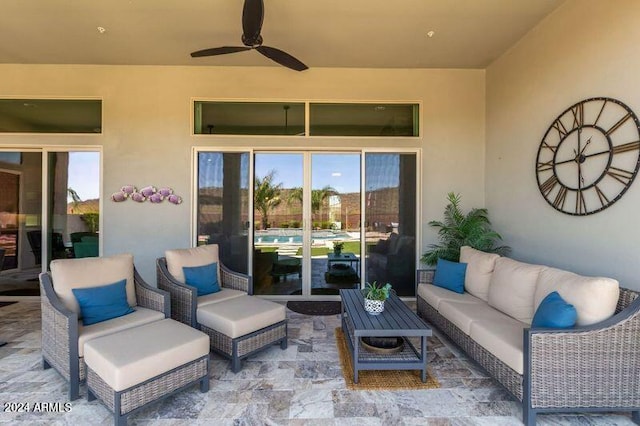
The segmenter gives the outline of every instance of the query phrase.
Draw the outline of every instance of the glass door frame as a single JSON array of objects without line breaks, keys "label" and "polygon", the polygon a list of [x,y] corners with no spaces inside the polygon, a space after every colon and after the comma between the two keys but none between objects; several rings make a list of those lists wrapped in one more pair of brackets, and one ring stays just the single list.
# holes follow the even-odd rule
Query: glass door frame
[{"label": "glass door frame", "polygon": [[[373,153],[416,154],[416,204],[417,208],[416,217],[416,239],[415,262],[419,264],[422,235],[422,182],[423,178],[422,167],[422,149],[410,147],[384,148],[358,147],[326,147],[322,148],[314,147],[294,148],[290,146],[248,147],[231,147],[223,146],[192,146],[191,222],[190,226],[191,232],[192,247],[196,247],[198,243],[197,227],[198,203],[197,195],[198,181],[198,154],[202,152],[245,153],[249,154],[249,182],[253,183],[255,179],[254,157],[256,153],[303,153],[303,219],[302,223],[303,231],[302,286],[303,296],[279,295],[260,295],[266,299],[278,301],[297,300],[340,300],[339,296],[311,295],[311,266],[310,245],[312,229],[311,210],[311,157],[313,153],[343,153],[360,154],[361,158],[360,177],[360,193],[361,221],[366,215],[365,183],[366,161],[366,153]],[[364,285],[366,275],[366,243],[362,224],[360,241],[361,251],[360,271],[361,285]],[[248,253],[252,253],[255,227],[254,215],[250,214],[248,232],[247,247]],[[254,212],[254,184],[249,184],[248,211]],[[249,254],[248,259],[248,271],[253,271],[253,255]],[[415,296],[404,299],[413,300]],[[305,295],[305,289],[309,294]]]}]

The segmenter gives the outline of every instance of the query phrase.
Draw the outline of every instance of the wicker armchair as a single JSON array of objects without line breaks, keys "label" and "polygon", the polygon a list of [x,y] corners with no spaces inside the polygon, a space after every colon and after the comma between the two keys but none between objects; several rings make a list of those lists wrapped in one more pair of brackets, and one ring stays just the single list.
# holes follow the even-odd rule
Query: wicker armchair
[{"label": "wicker armchair", "polygon": [[[569,329],[547,329],[533,328],[524,330],[523,340],[524,374],[520,375],[468,336],[419,296],[417,302],[419,315],[442,331],[522,403],[524,425],[535,425],[537,413],[560,412],[631,411],[633,422],[640,425],[640,297],[638,292],[621,287],[615,315],[597,324]],[[419,270],[417,280],[418,284],[431,284],[433,279],[433,270]]]},{"label": "wicker armchair", "polygon": [[[287,349],[287,330],[286,311],[283,305],[252,296],[252,282],[250,277],[230,270],[220,263],[218,245],[212,244],[190,249],[167,250],[166,257],[157,259],[157,273],[158,287],[171,293],[172,318],[209,334],[211,350],[231,360],[231,371],[238,372],[241,368],[241,361],[249,356],[274,344],[279,344],[282,349]],[[199,296],[196,288],[185,283],[184,268],[207,265],[217,261],[218,267],[218,281],[222,290],[213,293]]]},{"label": "wicker armchair", "polygon": [[[107,330],[102,335],[128,327],[121,322],[114,328],[109,329],[108,321],[115,321],[120,318],[116,318],[91,326],[84,327],[77,311],[69,307],[56,291],[56,285],[50,272],[40,274],[41,307],[42,315],[42,346],[43,368],[55,368],[69,383],[69,400],[76,400],[79,396],[79,386],[86,378],[86,366],[80,352],[79,343],[83,333],[90,333],[96,337],[102,334],[96,331],[96,325],[103,324]],[[55,262],[67,262],[66,267],[73,267],[74,262],[80,262],[86,266],[105,260],[119,257],[130,258],[135,292],[136,307],[158,312],[162,315],[151,314],[129,321],[134,325],[157,318],[165,318],[170,317],[169,294],[147,285],[132,265],[134,259],[129,255],[106,258],[96,258],[56,260],[52,262],[52,268],[56,267]],[[103,279],[104,275],[97,271],[94,281]],[[98,282],[84,287],[107,284]],[[141,309],[136,309],[136,314],[144,311]],[[105,266],[111,268],[108,262]],[[87,334],[82,338],[86,339]]]}]

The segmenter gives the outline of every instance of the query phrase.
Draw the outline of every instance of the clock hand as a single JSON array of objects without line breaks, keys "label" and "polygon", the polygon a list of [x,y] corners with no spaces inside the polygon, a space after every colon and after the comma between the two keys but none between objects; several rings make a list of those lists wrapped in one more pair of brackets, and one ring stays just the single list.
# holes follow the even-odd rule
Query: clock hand
[{"label": "clock hand", "polygon": [[583,155],[584,152],[587,147],[590,144],[592,137],[593,136],[589,137],[584,146],[580,152],[580,155]]}]

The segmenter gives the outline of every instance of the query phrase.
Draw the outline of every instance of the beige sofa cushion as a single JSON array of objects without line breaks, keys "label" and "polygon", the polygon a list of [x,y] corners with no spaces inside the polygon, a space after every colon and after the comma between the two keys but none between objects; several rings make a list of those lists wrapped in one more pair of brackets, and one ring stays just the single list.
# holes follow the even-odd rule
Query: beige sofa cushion
[{"label": "beige sofa cushion", "polygon": [[591,325],[606,319],[614,314],[619,296],[619,282],[613,279],[600,277],[586,277],[570,272],[554,268],[547,268],[539,274],[534,299],[534,308],[536,309],[544,298],[553,291],[557,291],[566,302],[573,305],[577,312],[577,325],[582,326]]},{"label": "beige sofa cushion", "polygon": [[534,313],[534,295],[539,274],[545,267],[541,265],[536,265],[519,262],[505,257],[498,258],[491,279],[488,298],[488,303],[495,308],[520,321],[530,324]]},{"label": "beige sofa cushion", "polygon": [[253,296],[241,296],[220,303],[216,303],[205,305],[197,309],[197,322],[232,338],[240,337],[263,328],[285,320],[286,314],[284,305],[269,301]]},{"label": "beige sofa cushion", "polygon": [[491,277],[495,267],[495,262],[500,256],[494,253],[488,253],[480,251],[468,246],[462,246],[460,252],[460,262],[467,264],[464,287],[467,292],[487,302]]},{"label": "beige sofa cushion", "polygon": [[495,356],[519,374],[523,374],[524,370],[523,365],[523,336],[524,330],[529,325],[507,316],[501,318],[477,320],[472,323],[470,337],[477,343]]},{"label": "beige sofa cushion", "polygon": [[85,326],[79,320],[79,333],[78,344],[79,356],[83,358],[84,350],[84,344],[92,339],[124,330],[153,322],[165,319],[164,313],[151,309],[140,307],[136,307],[132,313],[94,324]]},{"label": "beige sofa cushion", "polygon": [[435,309],[438,310],[440,305],[443,301],[451,301],[470,304],[486,304],[482,300],[466,292],[462,294],[440,287],[430,284],[419,284],[417,292],[419,296]]},{"label": "beige sofa cushion", "polygon": [[514,319],[490,306],[485,302],[475,303],[471,304],[462,302],[448,301],[440,302],[439,313],[450,321],[466,334],[470,336],[472,324],[477,321],[483,321],[485,320],[498,322],[501,320],[510,321]]},{"label": "beige sofa cushion", "polygon": [[85,362],[94,371],[112,388],[116,391],[123,390],[169,371],[175,368],[209,354],[210,347],[208,335],[171,319],[166,319],[91,340],[85,344]]},{"label": "beige sofa cushion", "polygon": [[126,285],[127,301],[130,306],[136,306],[133,254],[123,254],[108,257],[98,257],[74,259],[61,259],[53,260],[50,265],[53,288],[56,294],[67,308],[77,313],[81,317],[80,307],[71,289],[86,288],[112,284],[126,278]]},{"label": "beige sofa cushion", "polygon": [[211,244],[200,246],[195,248],[167,250],[165,254],[168,272],[178,281],[185,284],[185,279],[183,267],[191,267],[207,265],[218,261],[218,281],[221,286],[219,259],[219,252],[217,244]]},{"label": "beige sofa cushion", "polygon": [[246,296],[248,294],[246,292],[238,290],[221,288],[220,291],[206,295],[197,297],[197,308],[208,304],[216,303],[242,296]]}]

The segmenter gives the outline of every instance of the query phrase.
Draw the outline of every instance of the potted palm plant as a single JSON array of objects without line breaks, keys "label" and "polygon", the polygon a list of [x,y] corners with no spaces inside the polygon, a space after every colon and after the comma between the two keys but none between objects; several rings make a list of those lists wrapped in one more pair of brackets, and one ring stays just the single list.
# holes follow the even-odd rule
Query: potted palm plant
[{"label": "potted palm plant", "polygon": [[343,246],[344,248],[344,243],[340,241],[334,241],[333,244],[333,249],[334,253],[336,256],[340,256],[342,252]]},{"label": "potted palm plant", "polygon": [[488,215],[488,210],[484,208],[474,208],[465,215],[460,206],[461,195],[450,192],[447,197],[449,203],[445,208],[443,221],[430,221],[429,225],[438,229],[439,244],[430,244],[428,251],[423,254],[421,261],[428,265],[436,265],[439,258],[455,262],[459,261],[461,246],[468,246],[481,251],[507,255],[511,248],[507,246],[497,246],[497,242],[503,238],[498,233],[492,230]]},{"label": "potted palm plant", "polygon": [[378,315],[384,311],[384,303],[389,296],[392,286],[388,283],[382,285],[375,281],[372,283],[367,282],[363,291],[364,301],[364,307],[367,312],[372,315]]}]

